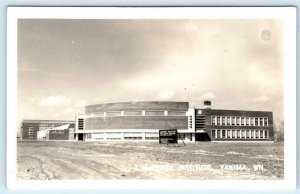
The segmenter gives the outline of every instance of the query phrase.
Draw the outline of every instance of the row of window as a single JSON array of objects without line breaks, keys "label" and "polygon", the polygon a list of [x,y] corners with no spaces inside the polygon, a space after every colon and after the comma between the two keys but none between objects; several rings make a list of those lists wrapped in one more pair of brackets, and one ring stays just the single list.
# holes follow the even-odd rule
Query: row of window
[{"label": "row of window", "polygon": [[185,140],[186,136],[187,135],[179,133],[178,135],[178,139],[181,140]]},{"label": "row of window", "polygon": [[149,116],[185,116],[186,114],[186,112],[184,111],[160,111],[156,110],[150,111],[152,110],[149,110],[145,111],[117,111],[101,112],[93,113],[93,115],[102,117],[105,116],[111,117],[116,116],[144,116],[142,115]]},{"label": "row of window", "polygon": [[214,125],[224,125],[243,126],[267,126],[269,125],[268,120],[268,118],[264,117],[245,117],[227,116],[212,116],[211,119],[211,124]]},{"label": "row of window", "polygon": [[245,139],[267,139],[269,138],[269,134],[268,130],[235,130],[222,129],[218,130],[212,130],[211,133],[212,138],[221,139],[223,138],[228,139],[234,138]]},{"label": "row of window", "polygon": [[147,132],[144,134],[145,133],[137,132],[122,132],[124,133],[116,132],[99,132],[91,134],[91,133],[86,134],[86,138],[89,139],[94,139],[98,140],[107,139],[122,139],[123,136],[124,140],[141,140],[145,134],[145,138],[147,140],[155,140],[159,138],[159,134],[156,132]]},{"label": "row of window", "polygon": [[53,134],[64,134],[64,130],[51,130],[50,133]]}]

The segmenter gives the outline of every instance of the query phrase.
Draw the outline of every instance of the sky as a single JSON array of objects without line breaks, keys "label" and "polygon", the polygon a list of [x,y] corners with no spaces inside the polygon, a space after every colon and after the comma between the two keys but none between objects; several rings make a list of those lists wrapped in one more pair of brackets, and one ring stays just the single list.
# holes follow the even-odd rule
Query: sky
[{"label": "sky", "polygon": [[270,19],[249,20],[245,19],[225,20],[79,20],[45,19],[20,19],[18,23],[18,123],[23,119],[74,119],[76,114],[84,113],[84,106],[93,104],[132,101],[185,101],[190,102],[190,107],[203,108],[203,100],[212,100],[212,108],[219,109],[256,110],[273,111],[275,122],[283,121],[283,80],[284,61],[283,54],[283,28],[280,20]]}]

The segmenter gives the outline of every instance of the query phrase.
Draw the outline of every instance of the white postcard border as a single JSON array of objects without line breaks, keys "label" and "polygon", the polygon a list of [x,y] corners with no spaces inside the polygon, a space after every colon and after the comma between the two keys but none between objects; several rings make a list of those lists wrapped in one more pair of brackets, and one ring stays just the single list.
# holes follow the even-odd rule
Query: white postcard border
[{"label": "white postcard border", "polygon": [[[236,190],[245,189],[249,190],[274,189],[296,189],[296,7],[229,7],[225,8],[219,7],[212,8],[198,7],[132,7],[9,7],[7,10],[7,187],[11,189],[158,189],[182,189],[186,190],[193,189],[225,189]],[[284,104],[285,129],[290,129],[285,131],[284,154],[284,180],[176,180],[50,180],[17,180],[16,176],[17,168],[16,164],[17,160],[16,135],[17,131],[17,24],[17,20],[22,18],[43,19],[150,19],[269,19],[280,19],[284,21],[285,38],[284,51],[284,83],[285,89]],[[114,187],[117,183],[118,187]]]}]

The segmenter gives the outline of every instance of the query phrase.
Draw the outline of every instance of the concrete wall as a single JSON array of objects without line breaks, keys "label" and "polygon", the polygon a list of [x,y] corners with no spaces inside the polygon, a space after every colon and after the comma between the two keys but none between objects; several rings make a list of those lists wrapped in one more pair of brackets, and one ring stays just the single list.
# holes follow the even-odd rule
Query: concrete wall
[{"label": "concrete wall", "polygon": [[172,128],[181,129],[187,129],[187,123],[188,121],[186,116],[121,116],[119,117],[105,117],[89,118],[85,119],[85,130],[104,129],[168,129]]},{"label": "concrete wall", "polygon": [[125,102],[113,103],[101,104],[86,106],[85,108],[85,112],[86,114],[91,113],[109,111],[115,111],[136,110],[172,110],[183,111],[187,111],[189,107],[189,103],[187,102],[173,102],[153,101],[148,101],[144,102]]}]

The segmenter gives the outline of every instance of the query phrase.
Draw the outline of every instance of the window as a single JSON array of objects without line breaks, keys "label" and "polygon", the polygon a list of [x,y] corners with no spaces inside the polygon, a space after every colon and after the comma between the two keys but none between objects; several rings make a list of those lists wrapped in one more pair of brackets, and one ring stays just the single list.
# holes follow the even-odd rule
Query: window
[{"label": "window", "polygon": [[250,130],[246,130],[246,138],[249,139],[250,137]]},{"label": "window", "polygon": [[230,125],[230,117],[227,117],[227,125]]},{"label": "window", "polygon": [[227,136],[227,138],[231,138],[231,131],[230,130],[226,130]]},{"label": "window", "polygon": [[217,138],[220,138],[220,130],[216,130],[217,132]]},{"label": "window", "polygon": [[186,116],[186,112],[184,111],[168,111],[168,116]]},{"label": "window", "polygon": [[159,134],[155,132],[146,132],[145,135],[145,139],[148,140],[158,140],[159,138]]},{"label": "window", "polygon": [[220,117],[216,117],[217,119],[217,125],[220,125]]},{"label": "window", "polygon": [[121,116],[121,112],[119,111],[115,111],[113,112],[106,112],[106,116],[108,117]]},{"label": "window", "polygon": [[241,120],[241,125],[244,126],[245,124],[245,117],[242,117]]},{"label": "window", "polygon": [[212,116],[212,125],[216,125],[215,118],[215,116]]},{"label": "window", "polygon": [[260,118],[259,120],[260,126],[263,126],[263,118]]},{"label": "window", "polygon": [[240,130],[237,130],[237,138],[240,138]]},{"label": "window", "polygon": [[249,126],[250,124],[250,118],[248,116],[246,119],[246,126]]},{"label": "window", "polygon": [[106,135],[107,139],[114,140],[120,140],[121,138],[121,136],[122,134],[118,132],[107,132]]},{"label": "window", "polygon": [[255,126],[258,126],[258,118],[255,118]]},{"label": "window", "polygon": [[264,134],[262,130],[260,132],[260,138],[263,139],[264,138]]},{"label": "window", "polygon": [[268,139],[268,131],[266,130],[264,131],[265,135],[264,134],[265,139]]},{"label": "window", "polygon": [[264,126],[268,126],[268,118],[264,118]]},{"label": "window", "polygon": [[246,131],[244,130],[242,130],[241,138],[246,138]]},{"label": "window", "polygon": [[225,117],[222,117],[222,125],[225,125]]},{"label": "window", "polygon": [[255,126],[254,118],[252,116],[251,121],[251,126]]},{"label": "window", "polygon": [[185,140],[186,136],[187,135],[179,133],[178,135],[178,139],[181,140]]},{"label": "window", "polygon": [[235,117],[231,117],[232,121],[232,125],[236,125],[236,122]]},{"label": "window", "polygon": [[189,128],[193,128],[193,125],[192,116],[189,116]]},{"label": "window", "polygon": [[84,119],[78,119],[78,130],[83,130],[84,128]]},{"label": "window", "polygon": [[124,114],[126,116],[142,116],[142,111],[125,111]]},{"label": "window", "polygon": [[251,130],[251,137],[252,139],[255,138],[255,131],[253,130]]},{"label": "window", "polygon": [[89,139],[93,138],[92,137],[92,136],[89,132],[87,135],[86,133],[86,138]]},{"label": "window", "polygon": [[260,138],[259,137],[259,131],[257,130],[256,129],[255,134],[256,139]]},{"label": "window", "polygon": [[226,137],[225,133],[226,135],[226,131],[225,130],[221,130],[222,132],[222,138],[225,138]]},{"label": "window", "polygon": [[216,138],[216,135],[215,130],[213,130],[211,131],[212,137],[212,138]]},{"label": "window", "polygon": [[93,133],[92,136],[93,139],[104,139],[105,135],[104,133]]},{"label": "window", "polygon": [[104,116],[104,112],[98,112],[94,113],[95,116],[102,117]]},{"label": "window", "polygon": [[[142,137],[124,137],[124,140],[142,140]],[[119,138],[114,138],[117,139]],[[107,139],[109,139],[108,137]]]},{"label": "window", "polygon": [[146,111],[145,114],[147,116],[164,116],[164,111]]},{"label": "window", "polygon": [[236,121],[236,125],[240,125],[240,117],[237,117]]},{"label": "window", "polygon": [[236,138],[236,130],[232,130],[232,138]]}]

